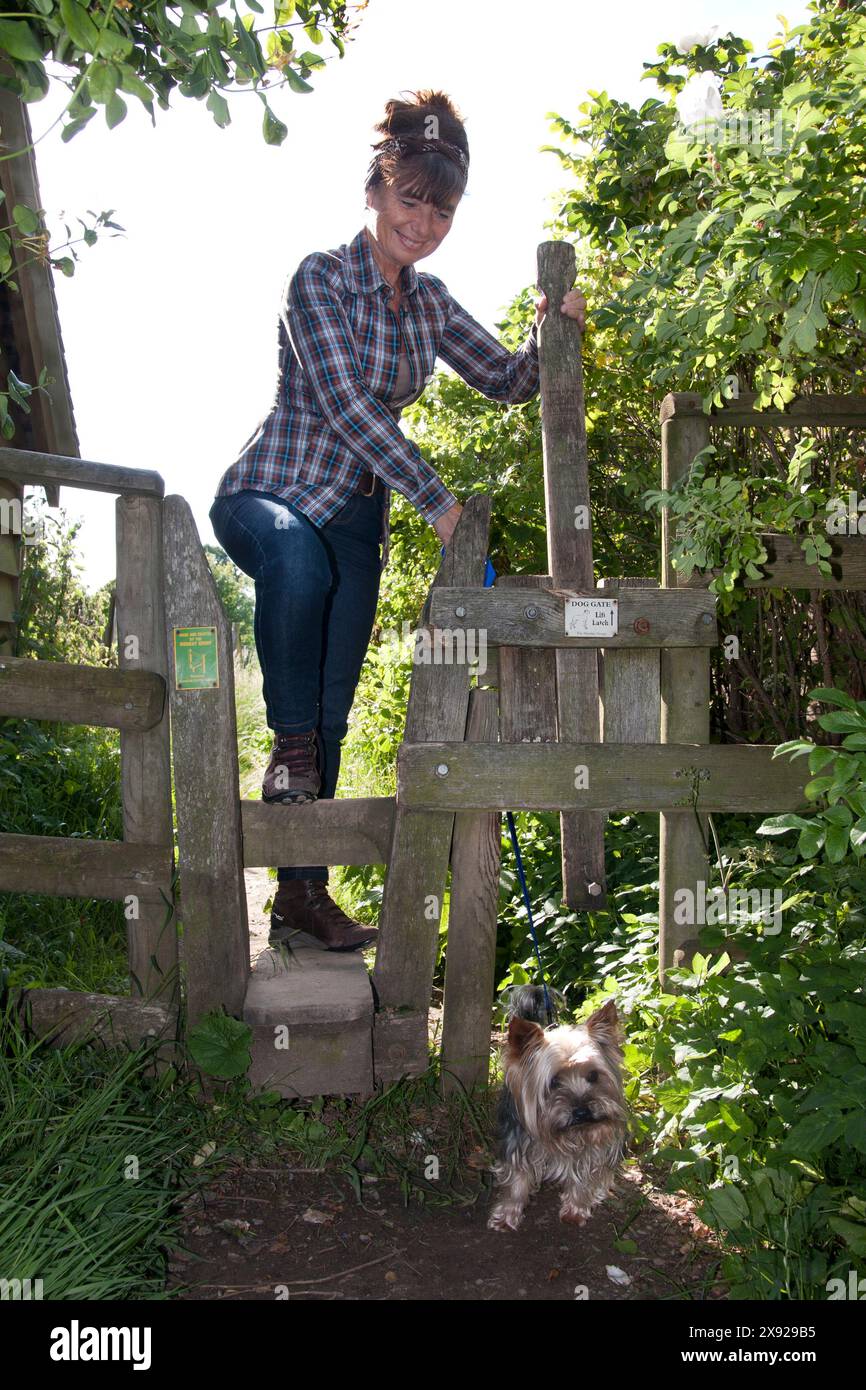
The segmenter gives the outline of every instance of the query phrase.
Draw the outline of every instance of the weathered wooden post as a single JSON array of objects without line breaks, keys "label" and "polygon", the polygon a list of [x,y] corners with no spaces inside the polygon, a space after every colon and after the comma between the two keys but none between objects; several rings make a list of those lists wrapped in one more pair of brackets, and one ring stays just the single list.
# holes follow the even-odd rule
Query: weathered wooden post
[{"label": "weathered wooden post", "polygon": [[[696,934],[696,924],[674,922],[674,895],[678,890],[689,889],[697,903],[697,883],[707,879],[708,862],[706,849],[707,817],[691,809],[660,814],[659,974],[663,984],[666,970],[674,964],[674,953],[682,943]],[[710,653],[708,648],[698,646],[661,650],[661,743],[709,743],[710,710]],[[705,416],[675,417],[673,397],[667,396],[661,406],[662,438],[662,489],[669,489],[688,472],[696,455],[710,440],[709,420]],[[671,563],[672,536],[669,509],[662,510],[662,588],[678,587],[678,576]],[[684,798],[696,791],[700,795],[700,783],[695,789],[684,779]]]},{"label": "weathered wooden post", "polygon": [[[491,1004],[494,986],[501,849],[501,812],[456,813],[451,858],[451,883],[441,1049],[443,1090],[446,1094],[460,1084],[469,1091],[487,1085],[490,1055]],[[488,648],[488,668],[471,691],[466,736],[468,742],[496,743],[498,732],[498,652]]]},{"label": "weathered wooden post", "polygon": [[[546,296],[548,305],[539,334],[539,350],[544,473],[549,567],[553,587],[587,592],[594,589],[591,523],[580,332],[577,322],[559,311],[563,297],[575,284],[575,250],[568,242],[546,242],[538,247],[538,285]],[[596,812],[562,812],[561,829],[564,900],[570,908],[599,909],[606,905],[604,851],[604,817]],[[559,742],[598,742],[600,738],[598,651],[559,648],[556,652],[558,735]]]},{"label": "weathered wooden post", "polygon": [[[164,633],[162,500],[156,497],[120,495],[116,503],[116,615],[118,639],[118,664],[123,671],[151,671],[168,680]],[[169,729],[169,704],[166,698],[160,722],[144,731],[120,730],[123,827],[126,844],[173,845]],[[132,895],[137,901],[127,904],[127,931],[132,995],[169,1003],[179,998],[177,973],[178,947],[171,881]]]},{"label": "weathered wooden post", "polygon": [[168,663],[180,878],[181,955],[186,979],[188,1024],[193,1024],[204,1013],[224,1007],[228,1014],[241,1015],[249,973],[249,937],[243,863],[237,739],[231,634],[188,502],[176,495],[164,499],[164,535]]},{"label": "weathered wooden post", "polygon": [[[654,744],[659,742],[660,710],[660,649],[610,648],[602,650],[602,689],[601,702],[603,721],[602,737],[604,743],[629,744]],[[659,589],[658,581],[653,578],[623,577],[600,579],[599,589],[615,599],[623,589]],[[651,626],[645,617],[646,629]]]},{"label": "weathered wooden post", "polygon": [[[374,1019],[374,1067],[377,1080],[386,1081],[423,1071],[427,1065],[427,1020],[454,820],[453,810],[430,814],[403,808],[398,792],[385,885],[379,923],[380,931],[373,980],[380,1008]],[[466,732],[471,676],[466,662],[445,663],[429,660],[413,665],[403,744],[463,740]],[[434,586],[482,585],[489,532],[490,498],[481,494],[468,498],[434,581]],[[429,626],[418,629],[435,651],[435,630]],[[442,763],[436,775],[447,779],[449,768]]]}]

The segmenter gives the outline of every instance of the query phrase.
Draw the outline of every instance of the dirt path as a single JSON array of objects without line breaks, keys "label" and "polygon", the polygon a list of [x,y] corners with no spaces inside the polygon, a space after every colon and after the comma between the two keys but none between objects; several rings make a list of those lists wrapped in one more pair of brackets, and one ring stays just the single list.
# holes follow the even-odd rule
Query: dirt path
[{"label": "dirt path", "polygon": [[276,891],[276,882],[269,879],[267,868],[244,869],[247,897],[247,904],[250,940],[250,963],[252,968],[257,957],[268,946],[269,922],[269,914],[264,914],[263,905]]},{"label": "dirt path", "polygon": [[[185,1215],[183,1240],[171,1259],[170,1288],[186,1288],[179,1297],[194,1300],[427,1300],[566,1300],[699,1299],[724,1297],[725,1289],[714,1280],[719,1258],[711,1233],[696,1219],[690,1201],[663,1192],[646,1165],[633,1163],[626,1168],[613,1195],[583,1229],[565,1225],[558,1220],[558,1193],[548,1188],[532,1201],[522,1228],[515,1234],[494,1233],[485,1227],[491,1198],[480,1177],[474,1202],[436,1207],[413,1201],[406,1205],[396,1183],[365,1176],[360,1203],[346,1178],[339,1174],[295,1169],[288,1162],[284,1168],[238,1167],[215,1182]],[[267,945],[268,921],[261,907],[273,890],[265,869],[247,870],[252,961]]]},{"label": "dirt path", "polygon": [[[486,1229],[489,1198],[483,1190],[474,1205],[435,1209],[413,1203],[407,1207],[393,1184],[365,1180],[360,1205],[345,1178],[286,1169],[238,1169],[223,1178],[187,1215],[184,1246],[173,1254],[170,1287],[191,1286],[179,1296],[193,1300],[418,1300],[554,1300],[711,1299],[725,1296],[714,1279],[718,1256],[709,1232],[696,1221],[688,1201],[658,1192],[646,1170],[634,1166],[621,1178],[618,1191],[582,1230],[559,1223],[557,1192],[546,1189],[532,1202],[521,1230],[509,1236]],[[616,1249],[619,1239],[632,1243],[634,1249]]]}]

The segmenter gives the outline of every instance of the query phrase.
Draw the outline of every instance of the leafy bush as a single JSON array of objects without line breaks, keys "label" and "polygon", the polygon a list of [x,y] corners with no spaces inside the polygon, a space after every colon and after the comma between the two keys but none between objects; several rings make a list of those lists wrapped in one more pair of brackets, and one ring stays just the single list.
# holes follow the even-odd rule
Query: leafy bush
[{"label": "leafy bush", "polygon": [[776,836],[793,829],[800,831],[796,849],[804,858],[811,859],[822,850],[830,864],[839,863],[852,853],[859,858],[866,852],[866,701],[856,701],[849,695],[837,689],[818,688],[810,692],[810,698],[841,707],[817,718],[818,725],[832,734],[844,734],[841,747],[829,747],[802,740],[793,740],[774,749],[774,756],[809,754],[809,771],[816,775],[804,787],[805,797],[819,805],[811,820],[791,812],[770,818],[763,823],[759,833]]}]

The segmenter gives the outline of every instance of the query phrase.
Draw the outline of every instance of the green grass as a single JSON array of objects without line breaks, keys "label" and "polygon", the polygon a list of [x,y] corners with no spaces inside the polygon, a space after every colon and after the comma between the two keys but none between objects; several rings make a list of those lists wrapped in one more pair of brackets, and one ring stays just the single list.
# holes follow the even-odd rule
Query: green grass
[{"label": "green grass", "polygon": [[204,1112],[194,1104],[191,1091],[170,1072],[155,1077],[152,1066],[153,1047],[135,1051],[78,1044],[57,1050],[26,1038],[8,1010],[0,1023],[0,1242],[2,1278],[42,1279],[45,1300],[156,1299],[164,1297],[167,1255],[176,1237],[181,1215],[180,1199],[202,1185],[206,1175],[191,1164],[204,1124]]}]

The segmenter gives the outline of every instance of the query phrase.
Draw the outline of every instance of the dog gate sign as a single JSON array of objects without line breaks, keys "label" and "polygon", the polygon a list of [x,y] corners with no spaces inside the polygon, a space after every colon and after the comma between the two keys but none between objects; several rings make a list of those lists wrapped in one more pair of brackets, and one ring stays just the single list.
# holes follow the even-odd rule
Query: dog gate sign
[{"label": "dog gate sign", "polygon": [[565,636],[581,637],[616,636],[618,631],[618,599],[605,597],[574,595],[565,599]]},{"label": "dog gate sign", "polygon": [[175,688],[181,690],[194,690],[219,688],[217,633],[215,626],[173,628],[175,669]]}]

